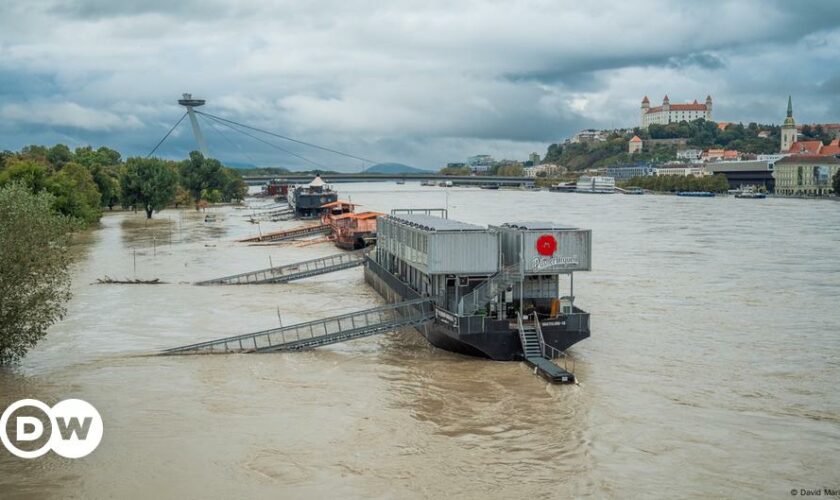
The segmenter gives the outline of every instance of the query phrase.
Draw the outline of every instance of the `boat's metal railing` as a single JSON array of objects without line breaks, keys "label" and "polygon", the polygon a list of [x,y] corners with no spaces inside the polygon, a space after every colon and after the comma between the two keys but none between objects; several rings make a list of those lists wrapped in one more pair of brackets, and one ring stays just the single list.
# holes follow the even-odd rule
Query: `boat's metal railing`
[{"label": "boat's metal railing", "polygon": [[458,313],[462,315],[467,314],[471,314],[481,309],[508,284],[521,279],[521,268],[517,265],[513,265],[504,268],[500,271],[492,276],[486,281],[475,288],[470,292],[461,297],[458,303]]},{"label": "boat's metal railing", "polygon": [[[556,363],[558,358],[563,360],[563,367],[567,372],[574,373],[575,362],[574,358],[569,357],[566,353],[546,343],[543,334],[540,322],[537,316],[535,314],[534,321],[534,325],[539,339],[542,356],[546,359],[552,360]],[[571,369],[569,369],[569,360],[571,360]]]},{"label": "boat's metal railing", "polygon": [[203,352],[242,352],[286,350],[308,348],[344,341],[423,322],[432,318],[434,313],[432,303],[426,299],[418,299],[312,321],[194,344],[165,350],[164,354],[198,353]]},{"label": "boat's metal railing", "polygon": [[447,325],[456,330],[461,334],[480,333],[485,332],[485,316],[478,315],[472,316],[460,316],[436,305],[435,310],[435,316],[436,320]]},{"label": "boat's metal railing", "polygon": [[420,214],[434,216],[438,216],[444,219],[448,219],[448,209],[442,208],[399,208],[391,210],[391,215],[408,214]]},{"label": "boat's metal railing", "polygon": [[564,316],[566,323],[566,328],[569,330],[589,330],[589,325],[590,313],[584,312],[574,312],[569,314],[565,314]]},{"label": "boat's metal railing", "polygon": [[365,249],[357,251],[342,253],[320,258],[284,265],[203,281],[195,283],[199,285],[228,284],[247,284],[276,283],[306,277],[356,266],[362,264],[370,249]]}]

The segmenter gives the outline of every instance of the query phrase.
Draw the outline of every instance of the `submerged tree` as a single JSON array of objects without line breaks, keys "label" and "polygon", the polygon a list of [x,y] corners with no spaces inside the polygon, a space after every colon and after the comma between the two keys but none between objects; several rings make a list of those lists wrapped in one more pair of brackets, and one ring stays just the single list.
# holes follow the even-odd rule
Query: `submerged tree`
[{"label": "submerged tree", "polygon": [[177,183],[177,177],[174,171],[165,161],[155,158],[141,158],[129,158],[126,162],[125,167],[120,178],[121,194],[121,203],[126,208],[130,207],[141,208],[146,212],[147,218],[152,218],[153,211],[159,211],[174,201]]},{"label": "submerged tree", "polygon": [[69,231],[72,227],[70,218],[56,213],[53,209],[53,197],[45,192],[35,194],[18,182],[0,188],[0,365],[18,360],[45,335],[48,328],[63,317],[66,311],[65,305],[70,296],[70,275],[68,269],[70,259],[67,249]]},{"label": "submerged tree", "polygon": [[218,160],[210,158],[205,158],[199,151],[194,151],[189,154],[189,159],[182,162],[180,168],[181,183],[186,190],[190,193],[198,209],[198,202],[202,199],[202,194],[217,190],[221,191],[224,187],[225,181],[225,176],[222,165]]}]

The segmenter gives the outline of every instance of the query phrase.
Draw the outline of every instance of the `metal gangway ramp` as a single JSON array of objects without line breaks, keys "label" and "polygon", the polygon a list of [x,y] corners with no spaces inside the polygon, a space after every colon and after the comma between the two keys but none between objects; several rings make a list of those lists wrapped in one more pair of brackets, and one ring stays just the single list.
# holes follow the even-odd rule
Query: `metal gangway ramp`
[{"label": "metal gangway ramp", "polygon": [[164,355],[182,354],[283,351],[308,349],[351,340],[388,332],[401,327],[418,326],[434,318],[434,306],[430,300],[424,298],[381,306],[365,310],[303,323],[174,348],[163,351]]},{"label": "metal gangway ramp", "polygon": [[[539,374],[545,379],[553,383],[576,383],[574,372],[574,361],[572,361],[572,369],[569,368],[569,359],[564,352],[560,351],[546,343],[542,331],[538,318],[534,317],[533,322],[525,323],[520,313],[517,311],[517,325],[523,352],[524,361],[535,370],[535,374]],[[558,364],[557,359],[563,359],[563,367]]]},{"label": "metal gangway ramp", "polygon": [[243,243],[274,242],[281,241],[320,234],[328,234],[332,232],[332,227],[328,224],[320,224],[318,225],[299,227],[291,229],[262,234],[261,235],[237,240],[238,242]]},{"label": "metal gangway ramp", "polygon": [[365,249],[357,251],[341,253],[296,263],[278,266],[194,283],[199,286],[212,285],[236,285],[285,283],[291,281],[351,268],[362,265],[369,250]]}]

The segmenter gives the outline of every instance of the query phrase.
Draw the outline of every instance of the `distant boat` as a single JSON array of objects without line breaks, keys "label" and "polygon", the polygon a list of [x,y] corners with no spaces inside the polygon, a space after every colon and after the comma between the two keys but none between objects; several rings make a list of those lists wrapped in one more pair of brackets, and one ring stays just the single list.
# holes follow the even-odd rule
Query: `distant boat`
[{"label": "distant boat", "polygon": [[396,184],[401,185],[405,184],[405,181],[403,180],[398,180],[397,179]]},{"label": "distant boat", "polygon": [[613,177],[599,176],[581,176],[577,182],[575,192],[582,193],[609,194],[613,194],[615,191],[615,180]]},{"label": "distant boat", "polygon": [[715,197],[715,193],[706,191],[680,191],[682,192],[677,192],[677,196],[686,197]]},{"label": "distant boat", "polygon": [[482,189],[493,190],[497,190],[499,189],[499,185],[497,184],[489,184],[487,185],[483,185],[479,187]]},{"label": "distant boat", "polygon": [[735,198],[752,199],[764,199],[767,197],[766,193],[759,191],[753,186],[742,186],[735,194]]},{"label": "distant boat", "polygon": [[624,189],[623,193],[629,195],[643,195],[645,194],[645,190],[643,188],[639,187],[628,187]]},{"label": "distant boat", "polygon": [[556,184],[550,186],[549,191],[554,192],[575,192],[576,188],[576,184]]}]

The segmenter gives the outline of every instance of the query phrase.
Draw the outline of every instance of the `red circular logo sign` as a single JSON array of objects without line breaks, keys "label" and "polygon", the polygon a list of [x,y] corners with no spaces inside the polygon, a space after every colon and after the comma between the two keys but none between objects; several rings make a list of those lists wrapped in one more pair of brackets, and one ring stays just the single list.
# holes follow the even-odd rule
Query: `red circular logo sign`
[{"label": "red circular logo sign", "polygon": [[557,242],[554,236],[550,235],[542,235],[537,239],[536,246],[537,250],[540,255],[546,256],[550,256],[554,254],[557,249]]}]

